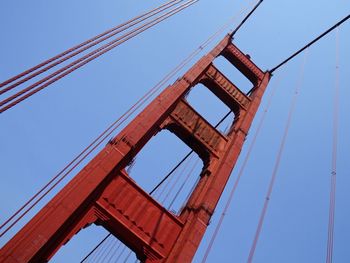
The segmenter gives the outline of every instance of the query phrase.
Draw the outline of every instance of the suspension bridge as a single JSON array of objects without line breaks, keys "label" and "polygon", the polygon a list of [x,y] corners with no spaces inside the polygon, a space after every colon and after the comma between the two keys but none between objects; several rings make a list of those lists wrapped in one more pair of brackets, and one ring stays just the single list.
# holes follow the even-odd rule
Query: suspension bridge
[{"label": "suspension bridge", "polygon": [[[346,80],[348,57],[347,45],[349,41],[346,9],[334,16],[317,30],[308,30],[313,24],[312,18],[291,38],[298,38],[297,45],[273,46],[285,40],[269,37],[270,28],[258,23],[256,19],[267,20],[266,12],[271,12],[271,3],[264,3],[237,32],[233,31],[256,4],[247,2],[237,3],[224,19],[198,27],[206,37],[193,41],[195,26],[204,24],[190,17],[200,11],[201,1],[160,1],[159,6],[141,10],[138,17],[133,9],[133,19],[123,19],[119,25],[28,70],[25,66],[22,74],[14,76],[18,69],[4,67],[10,73],[3,73],[1,86],[2,152],[3,181],[1,241],[2,246],[99,152],[107,145],[114,143],[113,138],[162,90],[182,76],[204,55],[209,53],[231,31],[233,42],[241,51],[250,54],[244,58],[252,61],[267,74],[274,73],[229,182],[194,259],[199,262],[333,262],[346,262],[349,257],[346,251],[347,230],[346,217],[347,183],[346,178],[346,151],[350,145],[346,136],[349,125],[346,115]],[[198,182],[205,157],[189,153],[190,149],[169,132],[163,131],[150,141],[142,151],[126,164],[126,172],[146,191],[173,214],[179,215]],[[112,235],[102,228],[92,225],[80,231],[51,259],[57,262],[85,261],[96,262],[135,262],[135,255]],[[186,101],[222,134],[232,134],[233,113],[227,114],[231,107],[224,104],[205,88],[197,88],[186,97]],[[229,55],[221,56],[214,60],[214,66],[249,96],[259,87],[253,76],[245,72],[253,85],[232,68]],[[168,28],[177,23],[183,24],[184,19],[194,22],[176,34]],[[194,49],[181,50],[181,56],[174,51],[179,46],[186,46],[187,41],[196,43]],[[304,51],[285,64],[279,63],[297,50]],[[173,56],[173,67],[158,68],[157,63],[170,61]],[[290,22],[275,27],[288,31],[288,27],[298,23]],[[106,60],[119,54],[118,63]],[[141,55],[149,51],[149,57],[142,62]],[[147,47],[150,43],[157,52],[151,53]],[[237,108],[231,108],[237,121]],[[239,40],[245,36],[250,40],[246,42]],[[12,61],[21,61],[20,56],[16,56]],[[20,48],[13,46],[12,50],[20,52]],[[146,41],[141,49],[140,39]],[[89,79],[79,83],[80,77]],[[44,46],[48,40],[40,39]],[[101,92],[104,86],[111,87]],[[204,82],[196,86],[209,85]],[[161,34],[162,27],[167,33]],[[119,118],[114,114],[120,111]]]}]

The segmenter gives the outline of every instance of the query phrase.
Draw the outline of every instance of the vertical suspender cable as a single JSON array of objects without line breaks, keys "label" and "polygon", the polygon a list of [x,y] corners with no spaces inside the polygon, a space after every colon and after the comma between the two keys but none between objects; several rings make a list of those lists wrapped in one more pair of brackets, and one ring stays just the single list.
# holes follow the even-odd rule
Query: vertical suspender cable
[{"label": "vertical suspender cable", "polygon": [[112,262],[116,262],[113,260],[113,258],[115,255],[119,250],[122,246],[123,245],[124,245],[121,241],[115,238],[113,239],[115,239],[114,242],[117,243],[118,243],[118,245],[114,251],[110,256],[107,261],[108,263],[110,262],[114,263]]},{"label": "vertical suspender cable", "polygon": [[191,161],[194,156],[195,155],[191,155],[188,160],[184,165],[183,167],[176,177],[177,178],[174,178],[174,175],[169,181],[171,180],[171,179],[176,179],[172,183],[170,186],[169,190],[167,189],[165,190],[167,190],[163,199],[161,202],[164,206],[165,203],[168,199],[173,190],[178,182],[185,172]]},{"label": "vertical suspender cable", "polygon": [[130,257],[132,253],[132,251],[130,250],[127,256],[123,262],[126,263],[127,261]]},{"label": "vertical suspender cable", "polygon": [[284,132],[279,149],[274,167],[269,185],[264,204],[263,208],[261,212],[258,224],[252,245],[250,251],[247,262],[252,263],[253,258],[260,235],[265,217],[273,189],[276,178],[284,148],[288,134],[292,118],[295,108],[300,88],[301,88],[304,76],[304,73],[307,55],[309,53],[306,53],[301,68],[300,74],[299,83],[297,83],[291,105],[289,111],[287,121]]},{"label": "vertical suspender cable", "polygon": [[274,87],[269,98],[267,105],[262,114],[262,116],[259,122],[251,143],[249,147],[246,155],[243,162],[242,166],[241,166],[234,184],[232,189],[230,192],[229,197],[226,203],[223,211],[212,235],[206,250],[203,258],[201,262],[204,263],[206,262],[213,245],[222,225],[224,218],[232,202],[235,193],[241,178],[244,172],[252,151],[254,148],[256,141],[256,140],[265,121],[265,118],[268,111],[272,102],[272,98],[273,98],[278,86],[279,86],[280,82],[274,86]]},{"label": "vertical suspender cable", "polygon": [[184,181],[181,185],[177,192],[176,193],[168,207],[168,210],[171,209],[174,204],[174,203],[177,199],[180,193],[183,189],[193,172],[199,161],[199,159],[197,159],[194,163],[192,167],[189,172],[188,172]]},{"label": "vertical suspender cable", "polygon": [[119,260],[122,256],[126,250],[127,248],[124,244],[124,246],[122,250],[118,256],[117,258],[118,262]]},{"label": "vertical suspender cable", "polygon": [[339,81],[340,83],[339,72],[339,28],[337,28],[336,33],[336,56],[335,79],[334,101],[333,104],[333,124],[332,155],[331,180],[330,194],[329,217],[328,229],[327,252],[326,259],[326,263],[333,263],[334,234],[334,226],[335,212],[336,190],[337,161],[338,134],[339,106]]},{"label": "vertical suspender cable", "polygon": [[[104,248],[104,253],[100,255],[100,256],[95,262],[95,263],[99,262],[103,262],[111,256],[109,255],[113,255],[112,251],[118,250],[121,244],[119,241],[119,246],[117,246],[119,239],[118,241],[115,237],[114,239],[111,240],[109,248],[108,249],[106,245]],[[113,238],[113,236],[111,237]]]}]

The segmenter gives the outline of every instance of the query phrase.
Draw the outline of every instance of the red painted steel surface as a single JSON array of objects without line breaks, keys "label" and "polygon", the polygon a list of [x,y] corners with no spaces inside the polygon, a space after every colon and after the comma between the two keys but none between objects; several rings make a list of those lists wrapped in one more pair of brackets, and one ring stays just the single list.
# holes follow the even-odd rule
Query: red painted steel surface
[{"label": "red painted steel surface", "polygon": [[[201,59],[180,79],[166,89],[153,101],[88,164],[20,231],[0,250],[0,262],[44,262],[49,260],[59,248],[81,229],[93,223],[101,225],[117,237],[135,252],[142,262],[191,262],[238,157],[269,80],[271,74],[262,72],[250,59],[231,43],[230,36],[227,36],[207,55]],[[137,185],[127,174],[124,169],[151,138],[162,129],[168,129],[181,139],[203,159],[204,167],[197,185],[179,216],[174,215],[163,207]],[[199,83],[204,84],[235,113],[235,120],[228,134],[222,134],[213,127],[186,102],[185,95]],[[254,84],[254,89],[249,97],[242,92],[219,71],[212,64],[213,60],[220,55],[224,56],[246,76]]]}]

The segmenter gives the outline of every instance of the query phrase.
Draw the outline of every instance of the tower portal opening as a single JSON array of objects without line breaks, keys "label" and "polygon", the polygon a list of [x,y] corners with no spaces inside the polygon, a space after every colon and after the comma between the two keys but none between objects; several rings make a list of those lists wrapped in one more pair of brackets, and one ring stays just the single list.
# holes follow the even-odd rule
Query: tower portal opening
[{"label": "tower portal opening", "polygon": [[180,165],[174,170],[179,163],[191,150],[188,146],[168,130],[162,130],[152,138],[142,149],[137,155],[133,162],[127,168],[128,174],[146,191],[150,193],[154,188],[160,182],[174,169],[173,173],[168,178],[152,195],[157,201],[174,213],[178,213],[184,202],[186,200],[199,176],[203,167],[203,163],[199,156],[194,152]]},{"label": "tower portal opening", "polygon": [[216,96],[205,86],[202,84],[198,84],[192,88],[186,99],[193,108],[207,121],[215,128],[219,122],[218,127],[216,129],[223,134],[227,133],[233,123],[235,116],[232,111],[224,121],[220,122],[226,114],[230,113],[230,108],[228,107]]},{"label": "tower portal opening", "polygon": [[247,78],[234,66],[224,57],[220,56],[215,59],[213,63],[217,69],[221,72],[235,85],[243,92],[246,94],[253,88],[253,85],[248,78]]}]

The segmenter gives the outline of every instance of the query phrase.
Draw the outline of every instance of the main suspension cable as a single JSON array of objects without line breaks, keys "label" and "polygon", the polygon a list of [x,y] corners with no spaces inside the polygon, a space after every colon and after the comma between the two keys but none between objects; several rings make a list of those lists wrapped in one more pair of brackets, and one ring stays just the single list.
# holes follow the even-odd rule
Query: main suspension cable
[{"label": "main suspension cable", "polygon": [[231,36],[233,37],[244,24],[251,16],[256,10],[263,1],[264,0],[260,0],[254,7],[246,16],[241,22],[235,29],[236,30],[232,31]]},{"label": "main suspension cable", "polygon": [[[96,36],[83,42],[45,61],[23,72],[1,83],[0,84],[0,88],[5,86],[13,82],[18,79],[23,77],[44,66],[59,59],[60,58],[73,52],[74,51],[79,49],[107,35],[116,31],[120,32],[125,30],[127,25],[129,28],[131,24],[136,22],[137,23],[141,22],[141,19],[145,19],[155,15],[155,12],[160,10],[164,8],[169,8],[171,3],[181,2],[185,0],[171,0],[160,6],[142,14],[131,19]],[[0,90],[0,94],[1,94],[8,90]]]},{"label": "main suspension cable", "polygon": [[273,189],[277,174],[282,156],[289,131],[298,96],[300,90],[303,82],[305,67],[308,52],[306,53],[303,62],[301,66],[299,81],[296,86],[289,111],[287,120],[280,146],[278,151],[276,160],[275,164],[269,184],[267,193],[265,199],[263,208],[261,212],[258,224],[252,245],[249,254],[248,258],[247,263],[252,263],[256,248],[264,221]]},{"label": "main suspension cable", "polygon": [[276,66],[271,70],[270,69],[270,73],[272,73],[283,65],[285,64],[302,52],[314,44],[328,34],[345,22],[350,18],[350,14],[344,18],[331,27],[323,33],[310,42],[286,59]]}]

